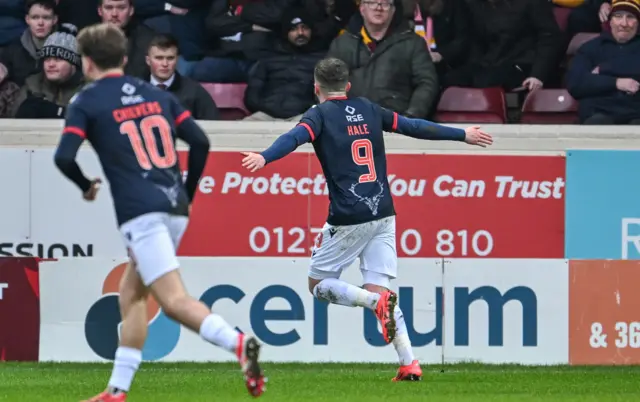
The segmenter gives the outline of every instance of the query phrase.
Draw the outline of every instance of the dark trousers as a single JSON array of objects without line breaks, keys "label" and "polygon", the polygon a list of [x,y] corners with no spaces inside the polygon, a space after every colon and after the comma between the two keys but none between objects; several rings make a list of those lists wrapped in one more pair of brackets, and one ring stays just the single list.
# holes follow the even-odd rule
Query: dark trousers
[{"label": "dark trousers", "polygon": [[443,87],[449,87],[453,86],[478,88],[501,87],[508,91],[520,87],[525,79],[528,78],[531,66],[527,65],[520,65],[506,64],[495,66],[485,67],[472,64],[468,64],[446,74],[443,78]]},{"label": "dark trousers", "polygon": [[640,125],[640,118],[634,118],[632,119],[613,116],[600,113],[596,113],[585,120],[582,124],[589,125],[620,125],[624,124],[629,125]]}]

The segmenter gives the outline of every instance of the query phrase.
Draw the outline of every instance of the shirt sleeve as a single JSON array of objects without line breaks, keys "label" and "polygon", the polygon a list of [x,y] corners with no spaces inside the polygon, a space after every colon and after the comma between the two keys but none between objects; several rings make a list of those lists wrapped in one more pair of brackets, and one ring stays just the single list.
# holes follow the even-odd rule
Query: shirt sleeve
[{"label": "shirt sleeve", "polygon": [[466,135],[465,130],[453,127],[446,126],[426,120],[409,118],[400,115],[396,112],[387,109],[375,104],[374,105],[382,119],[383,131],[396,133],[418,139],[428,140],[465,141]]},{"label": "shirt sleeve", "polygon": [[91,186],[91,181],[85,176],[75,160],[78,151],[86,137],[88,122],[88,115],[79,105],[72,102],[67,109],[65,119],[65,123],[62,135],[54,156],[54,161],[56,165],[65,176],[72,181],[84,192],[88,191]]},{"label": "shirt sleeve", "polygon": [[171,101],[172,114],[174,117],[174,123],[176,128],[189,119],[193,120],[192,113],[183,106],[176,98],[172,96]]},{"label": "shirt sleeve", "polygon": [[87,130],[89,123],[89,118],[87,113],[75,99],[73,99],[67,108],[65,119],[65,123],[63,131],[63,135],[71,134],[79,136],[83,139],[87,139]]},{"label": "shirt sleeve", "polygon": [[398,113],[395,112],[380,106],[372,102],[372,104],[377,113],[381,116],[382,120],[382,125],[383,131],[388,132],[396,132],[398,125]]},{"label": "shirt sleeve", "polygon": [[310,137],[311,142],[315,141],[321,133],[323,128],[323,123],[322,114],[318,107],[311,107],[302,117],[298,125],[306,129]]},{"label": "shirt sleeve", "polygon": [[188,171],[185,186],[190,201],[193,201],[197,188],[198,183],[204,170],[209,154],[210,142],[207,135],[197,123],[189,111],[182,106],[177,99],[173,98],[171,101],[172,112],[175,117],[174,125],[175,124],[177,137],[183,140],[189,145],[188,164]]}]

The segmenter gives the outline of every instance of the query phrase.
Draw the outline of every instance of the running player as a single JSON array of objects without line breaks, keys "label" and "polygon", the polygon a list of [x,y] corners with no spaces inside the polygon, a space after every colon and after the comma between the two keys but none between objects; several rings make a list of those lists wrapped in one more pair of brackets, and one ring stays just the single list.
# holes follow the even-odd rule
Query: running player
[{"label": "running player", "polygon": [[[418,362],[414,357],[402,312],[397,304],[397,294],[390,290],[390,281],[397,276],[397,263],[394,207],[387,179],[386,157],[383,131],[395,132],[419,139],[460,141],[484,147],[492,143],[492,137],[475,127],[460,129],[443,126],[424,120],[406,118],[383,108],[363,98],[348,99],[346,94],[350,87],[348,66],[334,57],[319,61],[315,69],[315,88],[320,104],[308,110],[295,128],[278,138],[268,149],[261,153],[244,152],[243,166],[253,172],[287,155],[304,143],[312,142],[328,186],[330,203],[327,221],[317,239],[312,253],[308,281],[309,290],[318,299],[344,306],[372,309],[381,323],[384,340],[393,344],[399,357],[400,367],[393,381],[416,381],[421,379],[422,372]],[[356,260],[360,258],[360,267],[364,284],[361,288],[340,280],[341,272]]]},{"label": "running player", "polygon": [[[117,26],[98,24],[82,30],[77,39],[84,75],[92,81],[69,105],[62,137],[55,155],[55,163],[61,171],[81,189],[85,200],[94,201],[100,185],[100,179],[88,180],[74,159],[84,139],[88,140],[96,152],[109,183],[119,227],[130,256],[130,262],[122,279],[119,298],[122,317],[120,344],[115,354],[114,368],[106,390],[88,401],[124,402],[141,361],[148,320],[145,306],[150,292],[168,316],[200,335],[203,339],[236,355],[241,365],[250,394],[257,397],[263,393],[265,380],[258,363],[260,345],[255,338],[239,333],[220,316],[211,312],[210,308],[187,294],[180,275],[176,251],[187,226],[189,210],[209,152],[209,139],[192,117],[171,94],[135,78],[123,75],[123,67],[126,62],[127,40]],[[183,185],[175,144],[176,137],[189,143],[188,175]]]}]

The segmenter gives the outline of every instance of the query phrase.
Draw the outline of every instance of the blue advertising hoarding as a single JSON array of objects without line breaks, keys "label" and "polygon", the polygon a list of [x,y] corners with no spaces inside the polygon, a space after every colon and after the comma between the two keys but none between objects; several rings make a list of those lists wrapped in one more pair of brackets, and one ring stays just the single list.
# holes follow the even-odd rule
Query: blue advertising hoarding
[{"label": "blue advertising hoarding", "polygon": [[566,159],[565,258],[576,259],[640,259],[640,151],[616,151],[568,150]]}]

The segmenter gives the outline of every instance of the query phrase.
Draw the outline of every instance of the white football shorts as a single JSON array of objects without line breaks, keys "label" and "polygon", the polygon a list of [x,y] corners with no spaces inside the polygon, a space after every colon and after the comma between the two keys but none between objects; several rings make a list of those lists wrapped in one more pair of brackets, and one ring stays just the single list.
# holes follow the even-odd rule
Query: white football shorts
[{"label": "white football shorts", "polygon": [[[309,273],[309,277],[319,280],[327,278],[339,278],[343,270],[352,264],[356,258],[360,258],[360,269],[362,273],[364,282],[382,286],[388,287],[388,281],[397,277],[396,227],[395,215],[377,220],[354,225],[338,226],[333,226],[326,223],[317,237],[313,248]],[[389,278],[381,282],[375,283],[367,278]],[[376,275],[367,275],[369,272]]]},{"label": "white football shorts", "polygon": [[156,280],[167,273],[179,268],[179,263],[177,257],[177,250],[188,224],[188,217],[172,215],[165,213],[149,213],[137,217],[121,225],[120,230],[131,258],[135,262],[136,268],[144,284],[148,287]]}]

